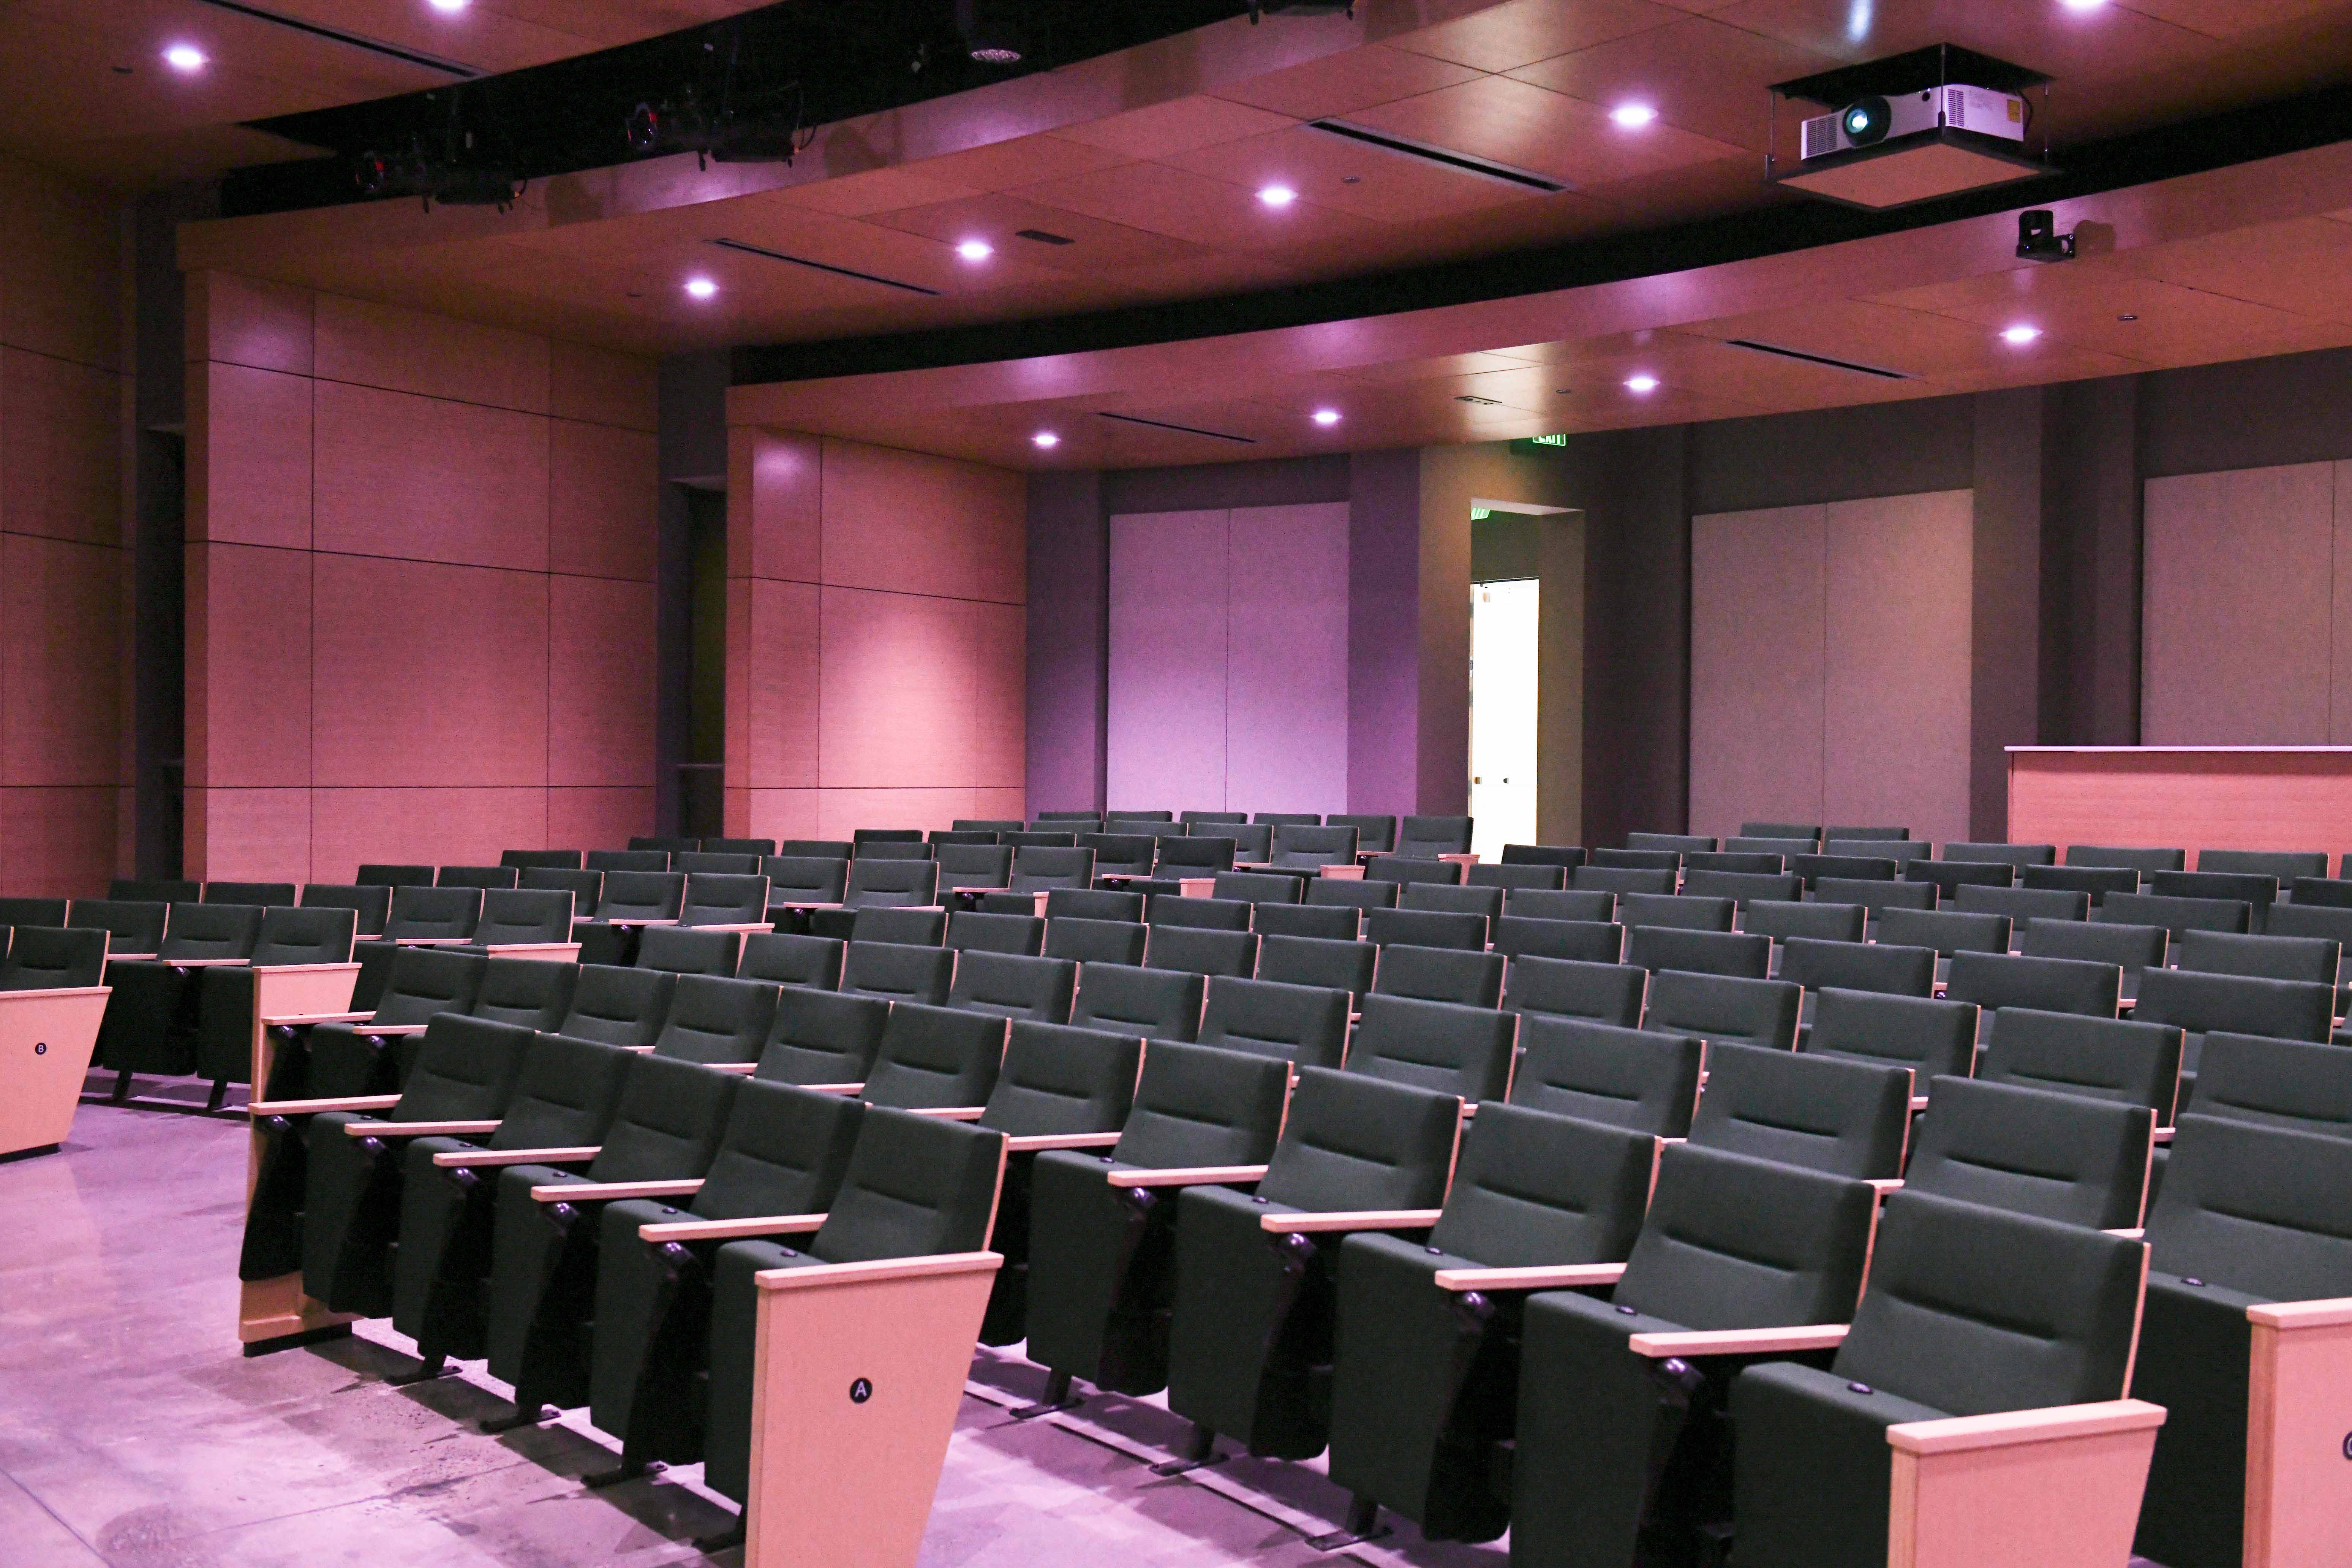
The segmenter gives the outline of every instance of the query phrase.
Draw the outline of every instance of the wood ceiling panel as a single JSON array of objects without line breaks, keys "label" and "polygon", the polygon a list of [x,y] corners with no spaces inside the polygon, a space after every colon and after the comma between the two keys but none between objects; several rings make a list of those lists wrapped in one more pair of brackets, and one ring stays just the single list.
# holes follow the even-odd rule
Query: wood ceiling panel
[{"label": "wood ceiling panel", "polygon": [[267,8],[282,15],[468,64],[487,71],[507,71],[677,31],[754,9],[769,0],[477,0],[453,15],[415,0],[267,0]]},{"label": "wood ceiling panel", "polygon": [[1158,161],[1255,190],[1272,184],[1286,186],[1314,204],[1376,222],[1396,224],[1551,199],[1523,186],[1318,131],[1298,126],[1273,134],[1168,157]]},{"label": "wood ceiling panel", "polygon": [[1602,107],[1505,77],[1491,77],[1354,115],[1356,122],[1430,144],[1542,173],[1580,186],[1645,175],[1669,168],[1741,155],[1744,149],[1657,123],[1633,130],[1614,124]]},{"label": "wood ceiling panel", "polygon": [[[1605,106],[1641,102],[1655,109],[1666,125],[1760,153],[1769,146],[1772,105],[1769,84],[1823,70],[1833,63],[1828,57],[1792,43],[1751,33],[1710,18],[1693,17],[1523,67],[1508,73],[1517,79]],[[1790,151],[1795,150],[1795,124],[1804,110],[1782,108],[1781,138]]]},{"label": "wood ceiling panel", "polygon": [[1122,153],[1055,135],[1042,134],[1021,137],[915,163],[908,167],[919,176],[977,192],[992,192],[1110,168],[1129,161]]},{"label": "wood ceiling panel", "polygon": [[1281,131],[1295,123],[1291,116],[1216,97],[1194,96],[1137,110],[1054,133],[1061,137],[1135,159],[1160,158]]},{"label": "wood ceiling panel", "polygon": [[1213,248],[1264,250],[1369,233],[1371,225],[1303,199],[1280,209],[1265,206],[1248,189],[1164,164],[1139,163],[1034,184],[1016,193],[1028,200],[1181,239]]},{"label": "wood ceiling panel", "polygon": [[944,203],[980,194],[978,189],[936,178],[906,167],[887,167],[778,189],[771,198],[790,205],[853,217]]},{"label": "wood ceiling panel", "polygon": [[1419,53],[1490,72],[1507,71],[1553,56],[1679,20],[1680,12],[1650,0],[1510,0],[1506,4],[1385,41],[1391,47]]},{"label": "wood ceiling panel", "polygon": [[2077,10],[2054,0],[1884,0],[1871,6],[1850,0],[1741,0],[1712,14],[1721,22],[1844,61],[1870,60],[1939,43],[1960,45],[2056,77],[2063,85],[2057,101],[2072,105],[2089,81],[2143,73],[2190,59],[2210,49],[2210,42],[2197,34],[2112,4]]},{"label": "wood ceiling panel", "polygon": [[[1925,307],[1997,330],[2013,325],[2033,326],[2061,343],[2161,367],[2199,363],[2220,358],[2293,353],[2346,342],[2352,323],[2322,321],[2259,304],[2108,269],[2064,278],[2070,268],[2041,268],[1996,297]],[[1882,302],[1903,303],[1900,296],[1882,297]]]},{"label": "wood ceiling panel", "polygon": [[2214,37],[2230,37],[2303,19],[2338,8],[2338,0],[2117,0],[2126,9]]},{"label": "wood ceiling panel", "polygon": [[1947,317],[1853,300],[1835,300],[1685,325],[1680,331],[1723,340],[1739,338],[1916,375],[1961,374],[1994,368],[2008,356],[2024,357],[2033,352],[2011,349],[1994,331]]},{"label": "wood ceiling panel", "polygon": [[1386,46],[1367,46],[1215,89],[1218,97],[1301,119],[1344,116],[1362,109],[1475,79],[1481,73],[1466,66]]},{"label": "wood ceiling panel", "polygon": [[2352,320],[2352,227],[2320,216],[2273,224],[2144,248],[2122,258],[2131,268],[2168,282],[2325,320]]},{"label": "wood ceiling panel", "polygon": [[[999,256],[1064,274],[1081,274],[1184,261],[1205,254],[1202,247],[1154,233],[1034,203],[1009,194],[998,193],[877,215],[866,221],[952,245],[975,237],[994,246]],[[1072,243],[1060,245],[1017,237],[1024,228],[1059,235]]]},{"label": "wood ceiling panel", "polygon": [[1706,216],[1801,203],[1808,199],[1790,190],[1765,183],[1762,156],[1751,153],[1667,169],[1633,178],[1602,182],[1588,186],[1581,194],[1647,226],[1665,226]]}]

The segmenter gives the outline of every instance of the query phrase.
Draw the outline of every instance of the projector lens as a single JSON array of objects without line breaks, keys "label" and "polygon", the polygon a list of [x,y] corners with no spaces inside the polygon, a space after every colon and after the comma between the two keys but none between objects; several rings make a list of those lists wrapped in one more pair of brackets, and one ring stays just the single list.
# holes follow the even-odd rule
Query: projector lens
[{"label": "projector lens", "polygon": [[1873,144],[1885,138],[1890,125],[1890,111],[1886,100],[1882,97],[1873,97],[1857,101],[1843,111],[1841,122],[1848,142],[1857,146]]}]

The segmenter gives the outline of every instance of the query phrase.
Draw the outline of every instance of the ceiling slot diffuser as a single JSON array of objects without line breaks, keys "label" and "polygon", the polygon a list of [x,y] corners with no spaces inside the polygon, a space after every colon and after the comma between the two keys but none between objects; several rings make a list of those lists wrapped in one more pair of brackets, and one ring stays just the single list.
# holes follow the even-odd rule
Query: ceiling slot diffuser
[{"label": "ceiling slot diffuser", "polygon": [[1015,237],[1040,243],[1055,246],[1066,246],[1075,243],[1072,237],[1040,229],[1029,228],[1015,231]]},{"label": "ceiling slot diffuser", "polygon": [[751,255],[917,294],[937,297],[943,291],[922,286],[798,257],[744,242],[721,237],[710,239],[709,244],[735,252]]},{"label": "ceiling slot diffuser", "polygon": [[1747,339],[1723,340],[1727,346],[1885,379],[1896,380],[1914,379],[1908,374]]},{"label": "ceiling slot diffuser", "polygon": [[1312,129],[1416,159],[1544,194],[1557,194],[1570,188],[1570,184],[1543,174],[1336,119],[1324,119],[1306,122]]},{"label": "ceiling slot diffuser", "polygon": [[1256,444],[1255,438],[1133,416],[1097,411],[1097,416],[1118,422],[1193,435],[1239,444]]}]

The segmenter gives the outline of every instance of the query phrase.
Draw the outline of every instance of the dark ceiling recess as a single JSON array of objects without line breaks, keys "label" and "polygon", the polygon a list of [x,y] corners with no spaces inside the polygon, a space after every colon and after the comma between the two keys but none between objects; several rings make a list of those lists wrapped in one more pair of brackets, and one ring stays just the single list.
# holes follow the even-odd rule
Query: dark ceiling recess
[{"label": "dark ceiling recess", "polygon": [[[354,169],[367,153],[399,158],[420,144],[437,158],[448,145],[453,119],[471,139],[467,153],[488,168],[525,181],[669,154],[676,146],[632,147],[628,125],[639,105],[696,101],[707,111],[778,128],[780,141],[810,129],[1105,55],[1246,14],[1247,0],[1021,0],[1023,53],[1015,64],[976,61],[959,29],[956,0],[787,0],[735,18],[540,67],[388,99],[253,122],[256,128],[333,152],[335,157],[236,170],[223,184],[222,214],[236,216],[362,200]],[[1315,19],[1268,19],[1267,26],[1315,26]]]}]

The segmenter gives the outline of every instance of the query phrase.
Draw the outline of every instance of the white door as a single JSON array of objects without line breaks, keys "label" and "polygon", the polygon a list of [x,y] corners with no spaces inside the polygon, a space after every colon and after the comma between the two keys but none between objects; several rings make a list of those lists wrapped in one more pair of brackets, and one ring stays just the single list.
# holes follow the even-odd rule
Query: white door
[{"label": "white door", "polygon": [[1538,686],[1539,581],[1530,578],[1473,584],[1471,622],[1470,809],[1475,821],[1472,849],[1486,860],[1498,859],[1504,844],[1538,842]]}]

